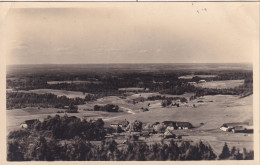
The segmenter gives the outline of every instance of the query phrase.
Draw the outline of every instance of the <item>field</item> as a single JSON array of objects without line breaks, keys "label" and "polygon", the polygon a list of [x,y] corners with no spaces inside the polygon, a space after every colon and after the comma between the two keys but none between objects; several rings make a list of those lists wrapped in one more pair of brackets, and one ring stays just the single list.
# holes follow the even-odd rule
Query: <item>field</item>
[{"label": "field", "polygon": [[195,84],[196,87],[209,88],[215,88],[220,89],[233,88],[238,86],[243,85],[244,81],[245,80],[226,80],[224,81],[213,81],[202,83]]},{"label": "field", "polygon": [[207,78],[213,78],[217,76],[218,75],[187,75],[178,77],[180,79],[192,79],[194,77]]},{"label": "field", "polygon": [[[142,88],[130,87],[128,88],[120,88],[117,90],[122,91],[143,91],[146,89]],[[148,90],[147,88],[146,90]]]},{"label": "field", "polygon": [[102,82],[99,81],[49,81],[46,83],[51,85],[52,84],[60,84],[64,83],[71,84],[91,84],[89,83],[98,84]]},{"label": "field", "polygon": [[[244,98],[240,98],[237,96],[224,95],[208,96],[201,97],[184,104],[181,104],[180,107],[171,107],[161,108],[161,101],[147,101],[134,103],[133,105],[132,100],[142,97],[145,98],[152,95],[156,95],[159,93],[140,93],[138,94],[134,94],[124,97],[111,96],[98,99],[97,101],[89,102],[84,105],[79,105],[79,113],[75,114],[67,114],[70,116],[76,116],[80,118],[89,120],[91,119],[102,118],[105,122],[106,126],[125,119],[131,122],[138,120],[142,121],[144,125],[153,123],[157,121],[161,122],[166,120],[181,121],[186,121],[192,123],[196,128],[189,130],[176,130],[176,133],[184,135],[183,139],[196,142],[200,140],[207,142],[212,146],[216,153],[220,153],[225,142],[226,142],[231,146],[235,146],[241,149],[245,147],[248,149],[253,149],[253,138],[252,134],[233,134],[229,132],[224,132],[219,129],[223,123],[232,122],[242,122],[247,121],[252,124],[253,113],[252,108],[252,96]],[[49,115],[53,116],[57,114],[56,111],[65,111],[60,109],[48,109],[26,108],[24,109],[11,110],[7,111],[7,127],[9,133],[12,130],[18,129],[20,124],[24,121],[30,119],[38,119],[42,120]],[[117,104],[120,108],[120,112],[116,113],[89,111],[86,109],[92,109],[96,104],[100,105],[111,104]],[[148,143],[158,142],[158,135],[154,135],[149,138]],[[149,108],[149,112],[144,112],[140,111],[140,107]],[[188,98],[191,94],[187,93],[180,96]],[[59,115],[64,115],[64,113],[60,113]],[[149,102],[151,106],[147,106]],[[195,104],[195,108],[192,106]]]},{"label": "field", "polygon": [[86,97],[87,93],[83,94],[83,92],[71,91],[62,90],[46,89],[36,89],[32,90],[24,91],[26,90],[20,90],[19,92],[31,93],[42,94],[50,93],[54,94],[58,96],[65,96],[69,98],[75,98],[77,97],[85,99],[84,98]]}]

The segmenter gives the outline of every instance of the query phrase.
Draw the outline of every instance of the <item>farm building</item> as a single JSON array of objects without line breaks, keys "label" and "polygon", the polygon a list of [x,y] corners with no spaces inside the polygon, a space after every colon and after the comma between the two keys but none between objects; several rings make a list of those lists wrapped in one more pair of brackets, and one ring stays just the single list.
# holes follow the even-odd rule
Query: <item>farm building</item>
[{"label": "farm building", "polygon": [[199,83],[205,83],[207,81],[205,80],[199,80],[198,84]]},{"label": "farm building", "polygon": [[162,122],[166,127],[169,126],[176,127],[176,122],[174,121],[164,121]]},{"label": "farm building", "polygon": [[164,138],[176,138],[176,135],[170,131],[168,130],[167,129],[164,133]]},{"label": "farm building", "polygon": [[40,121],[36,119],[32,119],[34,120],[26,120],[25,122],[21,123],[20,127],[23,128],[27,128],[31,127],[34,123]]},{"label": "farm building", "polygon": [[168,126],[167,125],[166,130],[172,131],[176,129],[172,126]]},{"label": "farm building", "polygon": [[176,125],[178,129],[188,129],[192,128],[192,124],[188,122],[177,122]]},{"label": "farm building", "polygon": [[188,84],[198,84],[195,82],[188,82]]},{"label": "farm building", "polygon": [[253,127],[251,126],[238,126],[233,128],[232,127],[232,132],[235,133],[253,133]]},{"label": "farm building", "polygon": [[172,129],[188,129],[192,128],[192,124],[188,122],[184,122],[170,121],[164,121],[163,123],[165,127],[170,127]]},{"label": "farm building", "polygon": [[249,126],[249,122],[236,122],[232,123],[225,123],[219,128],[223,131],[228,132],[232,131],[233,128],[234,130],[237,129],[238,130],[244,127]]},{"label": "farm building", "polygon": [[111,126],[109,127],[115,128],[113,129],[118,129],[116,128],[120,127],[122,128],[122,124],[117,123],[113,123],[109,125]]}]

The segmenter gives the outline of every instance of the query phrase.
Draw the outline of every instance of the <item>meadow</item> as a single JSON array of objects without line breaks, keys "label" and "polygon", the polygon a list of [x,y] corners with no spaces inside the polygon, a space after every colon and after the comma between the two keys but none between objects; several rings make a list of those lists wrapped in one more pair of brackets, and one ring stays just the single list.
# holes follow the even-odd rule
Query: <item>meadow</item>
[{"label": "meadow", "polygon": [[226,80],[224,81],[213,81],[201,83],[195,84],[196,87],[209,88],[224,89],[232,88],[237,87],[241,85],[243,85],[244,81],[245,80]]}]

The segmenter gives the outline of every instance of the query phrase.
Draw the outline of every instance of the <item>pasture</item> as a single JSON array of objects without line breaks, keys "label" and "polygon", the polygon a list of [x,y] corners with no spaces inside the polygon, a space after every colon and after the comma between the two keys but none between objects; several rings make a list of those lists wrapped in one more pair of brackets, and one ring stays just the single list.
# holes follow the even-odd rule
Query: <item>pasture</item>
[{"label": "pasture", "polygon": [[213,78],[217,76],[218,75],[186,75],[178,77],[180,79],[192,79],[194,77],[207,78]]},{"label": "pasture", "polygon": [[196,87],[209,88],[223,89],[234,88],[244,84],[244,80],[227,80],[223,81],[213,81],[202,83],[195,84]]}]

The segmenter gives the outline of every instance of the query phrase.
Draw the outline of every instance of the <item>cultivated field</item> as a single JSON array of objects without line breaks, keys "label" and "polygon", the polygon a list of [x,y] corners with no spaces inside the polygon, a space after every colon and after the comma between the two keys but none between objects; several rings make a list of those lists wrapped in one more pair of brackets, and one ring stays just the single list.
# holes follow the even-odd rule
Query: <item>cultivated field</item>
[{"label": "cultivated field", "polygon": [[238,86],[243,85],[244,81],[245,80],[226,80],[224,81],[213,81],[202,83],[195,84],[196,87],[209,88],[223,89],[228,88],[233,88]]}]

